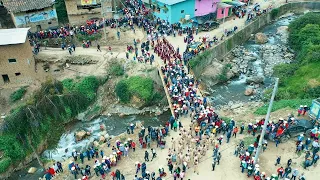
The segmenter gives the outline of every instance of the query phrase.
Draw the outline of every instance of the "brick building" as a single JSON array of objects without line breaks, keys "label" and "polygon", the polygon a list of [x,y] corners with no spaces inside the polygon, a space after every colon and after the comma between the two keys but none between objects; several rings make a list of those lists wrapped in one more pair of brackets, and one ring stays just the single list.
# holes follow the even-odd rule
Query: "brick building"
[{"label": "brick building", "polygon": [[4,4],[5,7],[13,14],[14,18],[14,22],[16,27],[21,28],[26,27],[30,27],[32,32],[33,31],[37,31],[47,29],[51,27],[56,27],[58,26],[58,22],[56,10],[54,6],[54,0],[2,0]]},{"label": "brick building", "polygon": [[[86,22],[86,20],[102,18],[102,14],[106,18],[111,18],[113,15],[112,11],[113,3],[113,2],[117,0],[65,0],[65,3],[68,15],[69,23],[72,25],[80,25]],[[101,14],[101,11],[105,12]]]},{"label": "brick building", "polygon": [[35,61],[33,57],[32,49],[27,38],[27,33],[30,28],[16,28],[14,29],[0,29],[0,86],[1,86],[7,83],[14,84],[20,84],[18,85],[28,84],[32,83],[36,76]]}]

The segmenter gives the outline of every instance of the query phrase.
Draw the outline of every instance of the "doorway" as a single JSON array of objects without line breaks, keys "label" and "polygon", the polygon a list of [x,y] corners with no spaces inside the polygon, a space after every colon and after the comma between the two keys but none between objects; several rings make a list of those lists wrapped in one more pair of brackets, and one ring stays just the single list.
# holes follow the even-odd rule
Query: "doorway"
[{"label": "doorway", "polygon": [[2,76],[4,83],[9,83],[10,81],[9,76],[6,74],[2,75]]},{"label": "doorway", "polygon": [[42,30],[41,25],[36,25],[37,31],[41,31]]}]

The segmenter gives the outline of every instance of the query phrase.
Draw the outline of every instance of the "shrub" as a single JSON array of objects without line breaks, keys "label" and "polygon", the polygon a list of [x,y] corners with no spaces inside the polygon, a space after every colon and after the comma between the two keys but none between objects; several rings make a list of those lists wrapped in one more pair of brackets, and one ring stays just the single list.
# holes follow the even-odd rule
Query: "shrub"
[{"label": "shrub", "polygon": [[120,102],[124,103],[128,103],[130,101],[131,97],[127,83],[123,80],[119,82],[118,82],[116,86],[115,91],[120,100]]},{"label": "shrub", "polygon": [[273,9],[272,8],[271,14],[271,18],[274,19],[278,16],[279,12],[279,9],[277,8]]},{"label": "shrub", "polygon": [[75,85],[75,90],[78,92],[83,94],[87,96],[87,99],[91,102],[95,99],[96,95],[96,92],[99,86],[99,81],[96,77],[92,76],[87,76],[89,77],[86,77],[81,81]]},{"label": "shrub", "polygon": [[120,76],[124,75],[124,69],[122,65],[118,62],[113,62],[112,64],[111,62],[109,69],[109,73],[114,76]]},{"label": "shrub", "polygon": [[100,40],[102,37],[103,36],[99,33],[94,34],[90,35],[84,34],[85,35],[81,34],[78,33],[76,36],[78,40],[79,41],[81,42],[89,40],[90,41]]},{"label": "shrub", "polygon": [[5,156],[5,157],[9,157],[11,160],[15,161],[23,159],[26,155],[23,149],[23,148],[20,143],[16,138],[15,136],[11,135],[1,135],[0,138],[0,151],[3,151]]},{"label": "shrub", "polygon": [[[273,104],[271,112],[273,112],[280,109],[288,107],[293,109],[297,108],[301,105],[310,105],[312,101],[311,99],[291,99],[287,100],[283,100],[275,101]],[[254,113],[258,115],[265,115],[267,114],[267,110],[269,105],[269,103],[258,108]]]},{"label": "shrub", "polygon": [[6,172],[6,171],[9,167],[11,163],[11,159],[9,158],[4,158],[0,160],[0,173],[2,173]]},{"label": "shrub", "polygon": [[22,87],[12,93],[10,96],[10,101],[13,102],[14,102],[21,99],[25,94],[27,90],[27,87]]},{"label": "shrub", "polygon": [[130,101],[131,97],[135,95],[136,96],[142,99],[146,104],[150,103],[153,99],[154,94],[153,90],[154,90],[153,84],[153,80],[151,78],[147,78],[138,76],[132,76],[127,79],[121,80],[116,86],[116,93],[118,97],[119,97],[121,102],[126,103]]}]

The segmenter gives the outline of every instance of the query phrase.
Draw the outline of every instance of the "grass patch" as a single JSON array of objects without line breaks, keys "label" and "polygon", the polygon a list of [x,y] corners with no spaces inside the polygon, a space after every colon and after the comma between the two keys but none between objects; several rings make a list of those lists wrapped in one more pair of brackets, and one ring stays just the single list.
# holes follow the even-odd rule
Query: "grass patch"
[{"label": "grass patch", "polygon": [[[277,111],[277,110],[288,107],[293,109],[297,109],[300,105],[310,105],[312,101],[312,99],[291,99],[289,100],[283,100],[275,101],[273,104],[273,106],[271,112]],[[254,113],[258,115],[265,115],[267,114],[267,110],[269,105],[269,103],[258,108]]]},{"label": "grass patch", "polygon": [[26,85],[25,87],[22,87],[15,91],[10,95],[10,101],[13,102],[14,102],[21,99],[25,94],[27,90],[27,89]]},{"label": "grass patch", "polygon": [[243,140],[244,144],[244,147],[248,147],[249,145],[254,144],[256,137],[252,136],[247,136],[249,137],[245,137]]},{"label": "grass patch", "polygon": [[108,71],[110,75],[116,76],[120,76],[124,75],[124,68],[120,63],[119,61],[112,61],[109,66],[109,67]]}]

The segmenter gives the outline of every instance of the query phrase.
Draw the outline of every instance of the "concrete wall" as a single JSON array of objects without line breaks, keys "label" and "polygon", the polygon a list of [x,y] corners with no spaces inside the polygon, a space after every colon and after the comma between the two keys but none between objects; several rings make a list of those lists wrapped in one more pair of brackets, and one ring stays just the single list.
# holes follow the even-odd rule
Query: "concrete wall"
[{"label": "concrete wall", "polygon": [[[0,58],[0,86],[4,85],[4,80],[2,76],[3,75],[8,75],[8,76],[10,80],[10,84],[20,84],[20,85],[33,83],[32,82],[36,77],[35,67],[35,63],[32,52],[32,49],[30,45],[28,39],[24,44],[10,45],[0,46],[0,53],[1,51]],[[16,59],[16,63],[9,63],[8,59]],[[20,75],[16,74],[14,73],[20,73]]]},{"label": "concrete wall", "polygon": [[[235,47],[242,44],[248,40],[250,38],[251,34],[253,34],[257,32],[262,28],[268,24],[272,22],[271,14],[269,13],[261,16],[249,24],[244,28],[240,30],[235,34],[213,48],[207,50],[211,52],[211,56],[205,60],[198,66],[193,69],[193,74],[194,72],[195,76],[199,78],[206,67],[210,65],[213,59],[221,60]],[[289,3],[279,7],[279,12],[278,16],[284,15],[285,13],[289,12],[293,12],[300,11],[304,9],[315,10],[320,10],[320,2],[301,2],[297,3]]]}]

